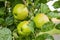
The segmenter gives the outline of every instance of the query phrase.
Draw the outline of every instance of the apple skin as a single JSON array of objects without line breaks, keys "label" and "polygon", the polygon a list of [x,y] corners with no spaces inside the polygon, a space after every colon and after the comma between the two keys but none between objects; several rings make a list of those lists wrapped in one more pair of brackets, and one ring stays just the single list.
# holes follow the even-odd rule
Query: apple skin
[{"label": "apple skin", "polygon": [[33,19],[34,22],[37,28],[41,28],[42,26],[43,25],[48,22],[49,22],[49,18],[47,17],[48,16],[42,13],[39,14],[37,14]]},{"label": "apple skin", "polygon": [[20,35],[29,35],[31,32],[31,30],[29,26],[28,27],[29,22],[28,21],[24,21],[20,23],[19,23],[17,27],[18,33]]},{"label": "apple skin", "polygon": [[19,19],[17,20],[22,20],[26,19],[28,15],[28,11],[27,7],[23,4],[19,4],[15,5],[15,7],[13,8],[13,12],[14,18]]}]

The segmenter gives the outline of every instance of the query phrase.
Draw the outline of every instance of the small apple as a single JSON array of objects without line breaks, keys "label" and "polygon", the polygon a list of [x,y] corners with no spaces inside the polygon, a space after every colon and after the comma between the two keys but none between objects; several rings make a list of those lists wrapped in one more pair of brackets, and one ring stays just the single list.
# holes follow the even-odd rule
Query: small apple
[{"label": "small apple", "polygon": [[15,5],[15,7],[13,8],[13,12],[14,18],[18,19],[19,20],[24,20],[28,15],[28,11],[27,7],[23,4],[19,4]]},{"label": "small apple", "polygon": [[17,27],[18,33],[18,34],[25,35],[29,35],[31,32],[30,26],[28,25],[29,23],[29,21],[24,21],[20,23],[19,23]]},{"label": "small apple", "polygon": [[37,28],[42,28],[40,27],[49,21],[49,18],[47,17],[48,16],[42,13],[39,14],[37,14],[33,19],[34,23],[35,23]]}]

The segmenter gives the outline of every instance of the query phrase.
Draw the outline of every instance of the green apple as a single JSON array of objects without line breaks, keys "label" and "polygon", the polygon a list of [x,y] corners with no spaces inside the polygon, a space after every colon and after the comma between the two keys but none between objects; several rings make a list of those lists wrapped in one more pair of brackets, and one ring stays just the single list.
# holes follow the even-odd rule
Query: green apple
[{"label": "green apple", "polygon": [[42,26],[43,25],[49,21],[49,18],[47,17],[48,16],[42,13],[39,14],[37,14],[33,19],[34,23],[35,23],[37,28],[41,28]]},{"label": "green apple", "polygon": [[15,7],[13,8],[13,12],[14,18],[18,19],[19,20],[24,20],[28,15],[28,11],[27,7],[23,4],[19,4],[15,5]]},{"label": "green apple", "polygon": [[30,23],[28,21],[24,21],[20,23],[19,23],[17,27],[18,33],[18,34],[23,35],[29,35],[31,32],[30,26],[28,24]]}]

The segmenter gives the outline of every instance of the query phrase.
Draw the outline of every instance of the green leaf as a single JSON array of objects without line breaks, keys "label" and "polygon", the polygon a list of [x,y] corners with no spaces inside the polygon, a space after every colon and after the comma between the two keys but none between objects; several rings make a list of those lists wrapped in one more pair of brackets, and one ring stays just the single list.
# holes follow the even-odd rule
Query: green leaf
[{"label": "green leaf", "polygon": [[47,5],[42,3],[41,4],[41,13],[49,13],[50,11]]},{"label": "green leaf", "polygon": [[12,4],[10,4],[13,8],[16,4],[23,3],[22,1],[24,0],[7,0]]},{"label": "green leaf", "polygon": [[23,21],[21,21],[16,19],[12,20],[14,21],[14,25],[16,25],[16,26],[21,22]]},{"label": "green leaf", "polygon": [[58,24],[57,24],[55,28],[59,30],[60,30],[60,23]]},{"label": "green leaf", "polygon": [[48,0],[41,0],[38,2],[43,3],[47,3]]},{"label": "green leaf", "polygon": [[0,0],[0,7],[4,7],[4,2],[5,4],[4,0]]},{"label": "green leaf", "polygon": [[2,18],[0,18],[0,24],[3,24],[4,23],[4,19]]},{"label": "green leaf", "polygon": [[34,7],[37,8],[35,7],[39,8],[37,6],[42,3],[47,3],[48,0],[34,0]]},{"label": "green leaf", "polygon": [[30,4],[34,1],[32,0],[26,0],[27,3]]},{"label": "green leaf", "polygon": [[32,40],[31,37],[26,37],[25,40]]},{"label": "green leaf", "polygon": [[20,37],[15,40],[34,40],[31,35],[27,36],[18,36]]},{"label": "green leaf", "polygon": [[11,31],[7,28],[0,28],[0,40],[12,40]]},{"label": "green leaf", "polygon": [[49,18],[60,18],[60,13],[55,12],[51,12],[47,14]]},{"label": "green leaf", "polygon": [[11,25],[7,27],[12,31],[17,27],[15,25]]},{"label": "green leaf", "polygon": [[32,21],[30,21],[28,25],[30,28],[32,32],[33,34],[34,32],[34,22]]},{"label": "green leaf", "polygon": [[6,8],[2,7],[0,9],[0,16],[3,16],[4,14],[5,9]]},{"label": "green leaf", "polygon": [[51,35],[47,34],[42,34],[38,36],[37,36],[35,40],[54,40],[54,39]]},{"label": "green leaf", "polygon": [[17,33],[17,29],[14,29],[13,31],[13,35],[14,39],[18,39],[18,37],[19,37]]},{"label": "green leaf", "polygon": [[1,1],[6,1],[4,0],[0,0]]},{"label": "green leaf", "polygon": [[47,3],[48,0],[34,0],[34,2],[37,6],[38,3]]},{"label": "green leaf", "polygon": [[6,25],[8,26],[13,24],[13,17],[7,17],[5,20]]},{"label": "green leaf", "polygon": [[60,1],[58,1],[53,4],[54,8],[60,8]]},{"label": "green leaf", "polygon": [[35,7],[39,4],[39,0],[35,0],[34,3]]},{"label": "green leaf", "polygon": [[51,22],[46,23],[41,27],[41,31],[44,32],[52,30],[55,26],[53,23],[54,22],[49,21]]}]

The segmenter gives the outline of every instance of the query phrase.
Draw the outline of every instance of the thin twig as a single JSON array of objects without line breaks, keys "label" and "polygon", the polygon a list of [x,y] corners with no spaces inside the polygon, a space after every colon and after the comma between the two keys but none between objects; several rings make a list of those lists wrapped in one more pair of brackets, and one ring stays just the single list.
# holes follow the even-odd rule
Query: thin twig
[{"label": "thin twig", "polygon": [[26,6],[26,1],[24,0],[23,1],[23,2]]}]

